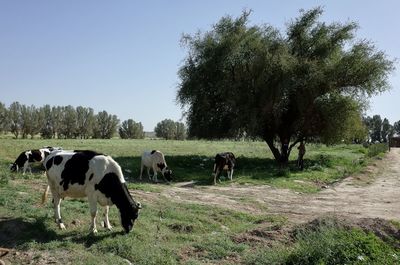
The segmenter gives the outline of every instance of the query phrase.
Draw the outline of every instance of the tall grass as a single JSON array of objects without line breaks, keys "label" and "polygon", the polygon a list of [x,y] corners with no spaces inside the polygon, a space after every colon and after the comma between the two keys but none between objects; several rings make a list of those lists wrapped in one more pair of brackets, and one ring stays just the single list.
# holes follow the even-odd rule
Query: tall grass
[{"label": "tall grass", "polygon": [[329,220],[328,222],[324,221],[316,226],[298,231],[294,234],[293,238],[294,244],[287,246],[280,246],[269,249],[260,249],[245,257],[246,264],[286,264],[301,265],[324,264],[328,265],[341,264],[400,264],[400,251],[394,246],[386,243],[370,232],[365,232],[358,228],[352,228],[340,226],[333,220]]}]

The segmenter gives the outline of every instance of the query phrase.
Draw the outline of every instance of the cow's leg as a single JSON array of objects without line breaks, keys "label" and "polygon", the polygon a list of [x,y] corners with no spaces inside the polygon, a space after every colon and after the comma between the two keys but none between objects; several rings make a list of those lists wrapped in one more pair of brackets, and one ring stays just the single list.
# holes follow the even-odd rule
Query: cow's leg
[{"label": "cow's leg", "polygon": [[23,174],[24,176],[28,168],[28,164],[26,161],[23,166]]},{"label": "cow's leg", "polygon": [[157,167],[154,163],[153,166],[153,181],[155,182],[159,181],[157,179]]},{"label": "cow's leg", "polygon": [[65,226],[62,221],[60,211],[61,198],[56,192],[52,192],[53,196],[53,200],[55,215],[55,220],[61,230],[62,230],[66,229]]},{"label": "cow's leg", "polygon": [[104,215],[105,219],[104,223],[105,227],[106,228],[111,231],[112,230],[112,226],[110,224],[108,215],[109,213],[109,206],[105,206],[105,210]]},{"label": "cow's leg", "polygon": [[41,204],[43,205],[46,201],[48,196],[49,187],[50,189],[49,185],[47,185],[45,190],[43,194],[42,195],[42,200]]},{"label": "cow's leg", "polygon": [[214,185],[216,185],[217,177],[219,181],[219,176],[220,172],[219,168],[216,168],[216,172],[214,174]]},{"label": "cow's leg", "polygon": [[141,163],[141,166],[139,179],[142,180],[142,174],[144,165],[145,164]]},{"label": "cow's leg", "polygon": [[151,179],[152,181],[152,178],[150,174],[150,167],[146,167],[147,171],[147,175],[150,181]]},{"label": "cow's leg", "polygon": [[230,171],[230,176],[229,177],[232,182],[233,176],[233,167]]},{"label": "cow's leg", "polygon": [[97,200],[95,198],[91,197],[89,199],[89,204],[91,216],[91,222],[90,231],[95,234],[97,233],[96,223],[97,209]]}]

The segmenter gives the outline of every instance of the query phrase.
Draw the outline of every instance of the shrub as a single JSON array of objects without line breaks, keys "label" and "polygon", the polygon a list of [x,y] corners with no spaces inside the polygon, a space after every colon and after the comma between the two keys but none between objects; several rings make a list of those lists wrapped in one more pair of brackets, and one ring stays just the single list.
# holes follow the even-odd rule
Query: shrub
[{"label": "shrub", "polygon": [[386,143],[376,143],[378,144],[373,144],[369,146],[367,155],[369,156],[367,157],[374,157],[382,153],[384,153],[388,151],[388,144]]}]

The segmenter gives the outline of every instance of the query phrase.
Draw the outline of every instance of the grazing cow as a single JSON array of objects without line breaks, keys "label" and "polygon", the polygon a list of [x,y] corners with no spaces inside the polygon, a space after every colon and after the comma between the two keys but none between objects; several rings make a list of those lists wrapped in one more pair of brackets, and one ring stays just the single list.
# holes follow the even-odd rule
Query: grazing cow
[{"label": "grazing cow", "polygon": [[132,229],[134,222],[138,217],[139,211],[141,205],[132,198],[129,192],[120,166],[109,156],[92,151],[84,150],[79,151],[67,151],[53,152],[46,158],[44,163],[48,180],[48,185],[42,197],[42,203],[46,200],[49,187],[53,196],[53,200],[56,222],[60,229],[65,229],[60,213],[60,204],[62,199],[66,197],[71,197],[75,198],[88,197],[88,200],[92,219],[90,228],[92,233],[97,233],[96,225],[97,203],[105,207],[105,227],[111,231],[111,227],[108,217],[109,206],[115,204],[119,210],[121,222],[126,234]]},{"label": "grazing cow", "polygon": [[56,150],[60,150],[63,148],[57,147],[51,147],[47,146],[40,149],[30,150],[25,151],[21,153],[15,161],[15,162],[11,164],[10,169],[11,171],[15,171],[18,172],[20,168],[23,168],[23,174],[25,174],[26,170],[29,169],[30,173],[32,173],[30,165],[34,163],[40,163],[44,161],[44,160],[52,151]]},{"label": "grazing cow", "polygon": [[234,154],[231,152],[223,152],[225,153],[220,153],[215,156],[215,161],[213,171],[214,180],[214,184],[216,184],[217,178],[219,181],[219,176],[222,171],[228,171],[228,176],[231,181],[232,179],[233,173],[233,169],[235,165],[236,161]]},{"label": "grazing cow", "polygon": [[140,181],[142,178],[142,174],[144,166],[147,168],[147,174],[150,180],[152,179],[150,175],[150,168],[152,168],[153,172],[153,181],[157,182],[157,172],[161,172],[162,176],[168,181],[172,181],[172,172],[168,167],[164,157],[163,153],[157,150],[152,150],[154,151],[144,151],[142,155],[141,160]]}]

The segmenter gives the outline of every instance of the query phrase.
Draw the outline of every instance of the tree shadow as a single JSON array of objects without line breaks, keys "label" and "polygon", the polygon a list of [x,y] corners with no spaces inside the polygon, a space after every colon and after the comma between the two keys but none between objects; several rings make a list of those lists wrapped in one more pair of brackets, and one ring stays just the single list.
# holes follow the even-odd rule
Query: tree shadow
[{"label": "tree shadow", "polygon": [[[195,155],[178,155],[176,156],[165,156],[168,166],[173,172],[173,178],[172,182],[191,182],[189,186],[193,186],[194,182],[196,186],[213,185],[213,179],[212,174],[214,162],[214,157]],[[286,167],[281,167],[273,158],[261,158],[237,156],[234,171],[234,178],[243,177],[256,180],[271,180],[276,178],[289,177],[291,172],[301,172],[297,165],[297,160],[290,160]],[[160,185],[167,184],[159,172],[158,175],[159,182],[155,183],[148,180],[147,173],[144,169],[142,180],[139,180],[140,170],[140,163],[141,157],[137,156],[128,157],[127,156],[113,158],[121,165],[126,180],[131,183],[147,183]],[[324,167],[330,166],[329,158],[325,157],[316,157],[312,158],[304,159],[304,170],[320,170]],[[225,172],[221,174],[222,181],[228,180],[227,175]]]}]

